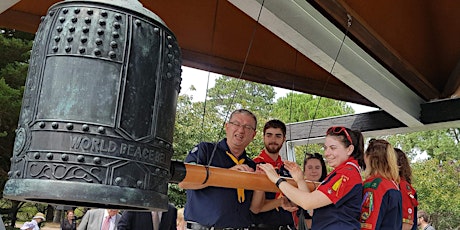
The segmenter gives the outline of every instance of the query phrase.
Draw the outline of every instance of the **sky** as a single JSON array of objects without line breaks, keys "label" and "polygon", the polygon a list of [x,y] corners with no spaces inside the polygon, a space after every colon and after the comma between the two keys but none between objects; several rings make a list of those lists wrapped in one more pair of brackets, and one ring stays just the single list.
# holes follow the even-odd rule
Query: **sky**
[{"label": "sky", "polygon": [[[182,67],[182,75],[181,90],[180,94],[182,95],[185,94],[193,96],[193,101],[204,101],[206,94],[206,87],[209,75],[209,88],[213,87],[217,77],[222,76],[219,74],[213,73],[183,66]],[[355,113],[362,113],[376,110],[375,108],[356,104],[352,103],[348,103],[355,111]],[[291,91],[291,90],[275,87],[276,98],[282,97]],[[191,92],[190,87],[192,85],[197,89]]]}]

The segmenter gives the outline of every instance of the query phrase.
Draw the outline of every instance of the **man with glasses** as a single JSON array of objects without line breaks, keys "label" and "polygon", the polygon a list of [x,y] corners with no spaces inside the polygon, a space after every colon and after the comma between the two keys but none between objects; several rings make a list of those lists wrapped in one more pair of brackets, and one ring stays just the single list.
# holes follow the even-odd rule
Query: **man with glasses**
[{"label": "man with glasses", "polygon": [[[295,229],[292,212],[298,210],[297,205],[289,203],[289,200],[280,193],[267,192],[261,196],[265,196],[265,201],[262,206],[253,206],[252,212],[258,213],[255,217],[255,225],[252,229],[280,229],[278,230],[287,229]],[[281,120],[270,120],[265,125],[263,129],[263,134],[264,148],[258,156],[253,160],[258,164],[270,164],[273,166],[280,176],[286,177],[290,177],[289,171],[284,168],[284,164],[279,153],[286,138],[286,126]],[[261,203],[255,200],[261,198],[258,196],[254,195],[254,205],[260,204]]]},{"label": "man with glasses", "polygon": [[[247,229],[253,221],[250,208],[253,191],[238,189],[214,187],[205,185],[196,186],[184,183],[179,183],[180,188],[187,189],[187,199],[184,214],[187,229],[205,230],[216,229]],[[233,170],[253,172],[256,166],[254,162],[246,155],[245,149],[254,138],[256,134],[257,120],[253,113],[244,109],[238,109],[231,114],[229,120],[225,125],[226,138],[217,143],[201,142],[190,151],[184,162],[230,169]]]}]

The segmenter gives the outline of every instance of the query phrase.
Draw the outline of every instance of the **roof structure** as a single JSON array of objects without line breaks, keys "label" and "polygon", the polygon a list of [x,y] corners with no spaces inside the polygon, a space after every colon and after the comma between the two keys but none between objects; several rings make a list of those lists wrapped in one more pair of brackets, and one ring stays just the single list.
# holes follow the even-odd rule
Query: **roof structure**
[{"label": "roof structure", "polygon": [[[302,140],[322,137],[327,127],[331,125],[342,125],[363,131],[367,136],[411,132],[460,126],[460,50],[460,41],[457,37],[460,33],[460,1],[441,0],[433,1],[405,0],[376,0],[372,1],[350,0],[204,0],[197,1],[183,0],[140,0],[142,4],[161,18],[176,36],[182,51],[183,65],[256,82],[330,98],[379,108],[380,110],[367,113],[319,120],[312,126],[310,121],[289,125],[290,132],[289,140]],[[0,2],[0,27],[6,27],[28,32],[36,32],[42,15],[46,14],[48,8],[59,0],[8,0]]]}]

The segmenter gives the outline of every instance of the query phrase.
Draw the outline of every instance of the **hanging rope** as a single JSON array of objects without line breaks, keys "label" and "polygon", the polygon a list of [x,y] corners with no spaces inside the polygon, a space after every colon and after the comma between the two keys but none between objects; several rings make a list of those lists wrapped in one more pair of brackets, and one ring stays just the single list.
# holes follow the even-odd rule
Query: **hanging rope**
[{"label": "hanging rope", "polygon": [[[323,94],[325,91],[333,71],[338,59],[339,55],[340,54],[345,40],[348,34],[350,28],[352,24],[352,19],[351,15],[347,14],[347,25],[346,30],[340,44],[338,51],[336,55],[332,66],[329,72],[330,74],[327,78],[323,87],[322,92]],[[319,99],[315,108],[314,114],[310,125],[310,128],[308,133],[308,137],[312,136],[311,135],[313,124],[316,118],[318,109],[320,104],[321,100],[324,97],[319,97]],[[310,139],[309,137],[307,140],[307,150],[308,150]],[[304,155],[303,161],[305,161],[308,151],[306,151]]]},{"label": "hanging rope", "polygon": [[[244,59],[242,68],[239,75],[238,80],[241,80],[249,55],[254,40],[255,34],[259,25],[260,16],[262,12],[264,5],[265,0],[263,0],[261,5],[253,31],[245,57]],[[232,93],[231,99],[229,103],[229,107],[233,105],[234,101],[237,91],[236,89],[238,89],[241,82],[242,81],[238,81],[237,85],[235,86],[235,90],[233,90],[233,95]],[[231,109],[229,108],[226,113],[222,127],[219,134],[219,137],[223,134],[224,126],[227,121],[228,117],[230,113]],[[217,149],[217,144],[215,144],[209,161],[208,162],[207,167],[209,167],[214,157],[216,149]]]}]

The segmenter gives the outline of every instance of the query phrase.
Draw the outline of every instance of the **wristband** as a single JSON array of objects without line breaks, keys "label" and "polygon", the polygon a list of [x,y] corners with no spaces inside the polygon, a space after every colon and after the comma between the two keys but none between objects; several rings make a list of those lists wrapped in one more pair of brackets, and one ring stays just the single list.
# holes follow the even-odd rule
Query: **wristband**
[{"label": "wristband", "polygon": [[282,178],[280,178],[276,181],[275,185],[279,188],[279,186],[281,183],[282,182],[286,182],[286,179]]}]

